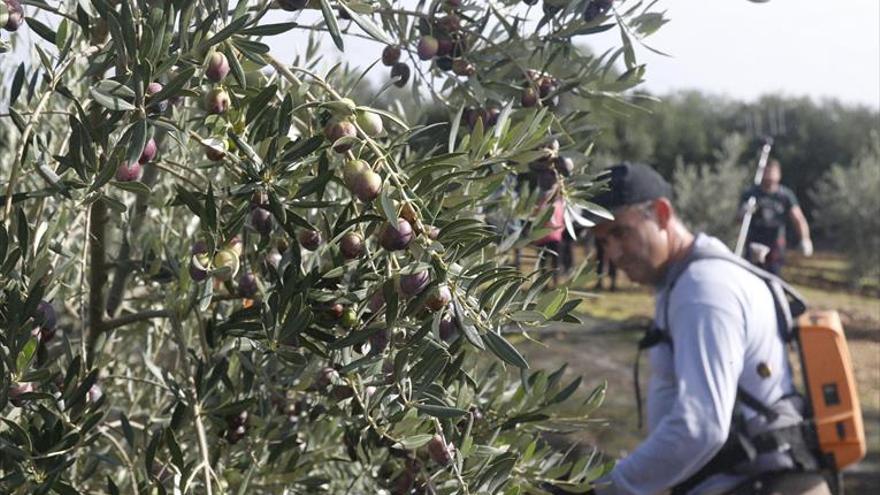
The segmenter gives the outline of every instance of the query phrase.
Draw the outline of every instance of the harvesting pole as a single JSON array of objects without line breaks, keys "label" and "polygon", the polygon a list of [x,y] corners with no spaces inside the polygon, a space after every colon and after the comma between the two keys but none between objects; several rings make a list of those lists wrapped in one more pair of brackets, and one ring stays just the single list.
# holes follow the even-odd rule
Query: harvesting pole
[{"label": "harvesting pole", "polygon": [[[746,239],[756,204],[756,197],[752,194],[748,199],[745,209],[742,222],[735,247],[735,255],[742,256],[744,251]],[[772,146],[773,142],[773,137],[764,137],[764,144],[761,149],[756,172],[752,183],[756,186],[760,186]]]}]

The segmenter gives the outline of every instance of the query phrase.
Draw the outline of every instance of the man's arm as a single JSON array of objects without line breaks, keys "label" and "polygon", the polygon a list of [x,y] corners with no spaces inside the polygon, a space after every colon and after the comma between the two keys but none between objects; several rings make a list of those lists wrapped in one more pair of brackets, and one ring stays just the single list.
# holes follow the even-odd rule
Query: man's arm
[{"label": "man's arm", "polygon": [[806,219],[799,205],[793,205],[789,211],[789,216],[794,225],[798,235],[802,252],[806,256],[811,256],[813,251],[809,227]]},{"label": "man's arm", "polygon": [[735,401],[738,380],[742,370],[744,351],[744,323],[740,314],[700,302],[687,302],[672,310],[670,314],[670,327],[677,330],[673,331],[674,365],[677,383],[677,396],[672,407],[645,441],[627,457],[619,462],[607,479],[611,484],[597,489],[598,494],[656,494],[674,486],[694,474],[714,456],[727,439]]}]

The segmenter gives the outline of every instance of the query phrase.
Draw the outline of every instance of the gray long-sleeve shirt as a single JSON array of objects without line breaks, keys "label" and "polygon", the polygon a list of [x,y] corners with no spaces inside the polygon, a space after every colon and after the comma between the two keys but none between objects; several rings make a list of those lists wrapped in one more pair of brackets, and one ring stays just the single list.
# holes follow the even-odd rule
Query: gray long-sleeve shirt
[{"label": "gray long-sleeve shirt", "polygon": [[[784,345],[779,335],[773,299],[769,290],[761,279],[728,261],[715,259],[695,260],[683,273],[669,294],[669,279],[657,288],[655,318],[658,325],[669,332],[674,346],[663,344],[653,347],[649,354],[651,370],[647,404],[649,437],[629,455],[620,461],[606,480],[611,484],[597,489],[600,494],[631,494],[644,495],[661,493],[692,476],[717,453],[728,436],[739,386],[766,404],[771,405],[794,389]],[[745,479],[745,474],[723,474],[710,477],[691,492],[704,495],[723,492]],[[761,455],[757,462],[744,468],[745,472],[750,473],[791,466],[786,455]],[[746,421],[759,430],[766,429],[762,417],[742,405]],[[800,419],[796,410],[774,422],[774,427],[792,424]],[[699,234],[695,242],[701,245],[712,243],[721,248],[726,249],[718,239]],[[771,371],[770,376],[762,379],[757,370],[763,362]],[[670,298],[668,315],[663,315],[666,298]]]}]

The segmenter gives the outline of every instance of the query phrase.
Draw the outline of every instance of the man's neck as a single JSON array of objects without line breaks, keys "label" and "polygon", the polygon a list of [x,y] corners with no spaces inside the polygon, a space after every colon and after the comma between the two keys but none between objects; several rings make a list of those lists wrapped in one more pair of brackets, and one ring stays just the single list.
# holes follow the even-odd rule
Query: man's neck
[{"label": "man's neck", "polygon": [[653,283],[656,285],[662,285],[671,266],[686,258],[693,246],[695,241],[695,236],[682,224],[678,223],[669,230],[669,255],[660,273],[659,278]]},{"label": "man's neck", "polygon": [[669,263],[671,264],[679,261],[685,258],[690,252],[695,241],[695,236],[685,227],[679,224],[670,231],[670,250]]},{"label": "man's neck", "polygon": [[774,193],[778,191],[780,186],[778,185],[780,184],[771,184],[773,185],[765,186],[761,185],[761,188],[764,192],[769,193]]}]

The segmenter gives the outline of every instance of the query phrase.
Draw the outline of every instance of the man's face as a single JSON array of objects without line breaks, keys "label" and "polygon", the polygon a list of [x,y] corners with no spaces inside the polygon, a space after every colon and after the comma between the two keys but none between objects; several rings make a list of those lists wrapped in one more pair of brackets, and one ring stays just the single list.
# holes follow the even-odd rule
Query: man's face
[{"label": "man's face", "polygon": [[625,271],[629,279],[640,284],[657,284],[663,275],[663,267],[668,257],[667,231],[659,225],[653,212],[653,205],[639,205],[623,207],[614,212],[615,220],[599,224],[592,229],[598,241],[604,246],[606,255],[616,266]]},{"label": "man's face", "polygon": [[766,190],[773,190],[777,187],[780,182],[781,178],[781,168],[777,165],[768,165],[765,169],[764,173],[762,177],[762,187]]}]

